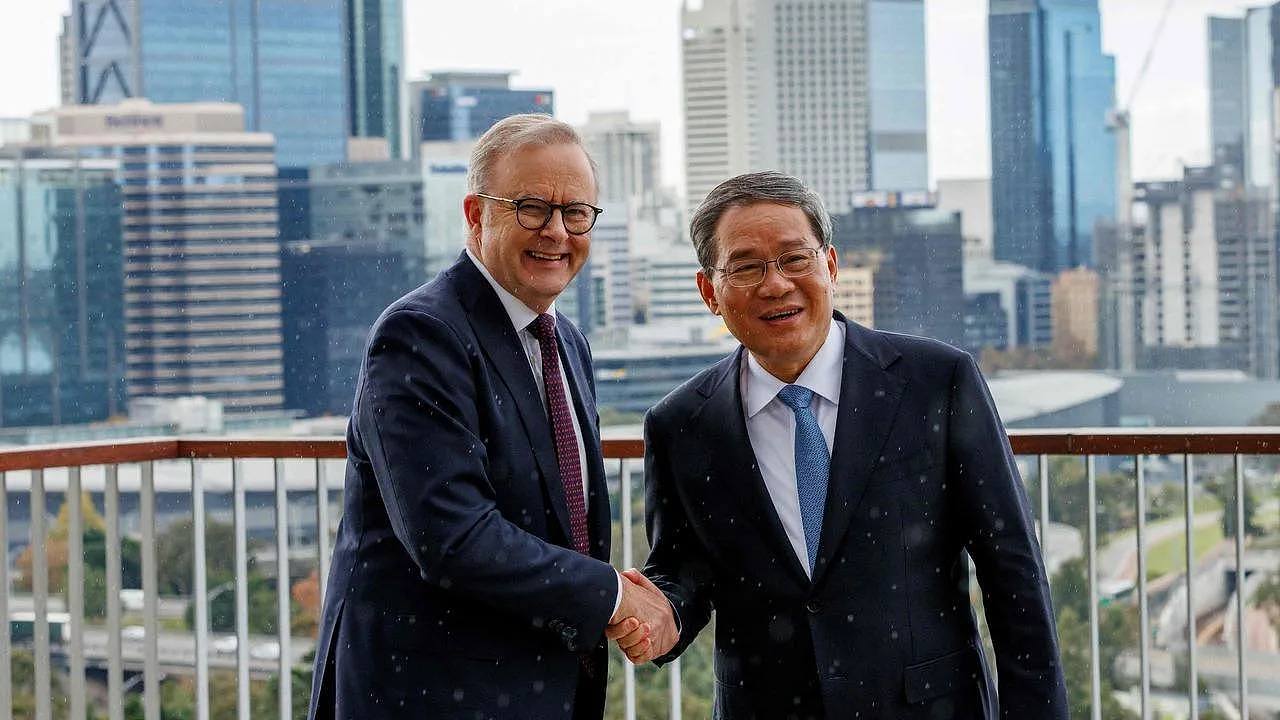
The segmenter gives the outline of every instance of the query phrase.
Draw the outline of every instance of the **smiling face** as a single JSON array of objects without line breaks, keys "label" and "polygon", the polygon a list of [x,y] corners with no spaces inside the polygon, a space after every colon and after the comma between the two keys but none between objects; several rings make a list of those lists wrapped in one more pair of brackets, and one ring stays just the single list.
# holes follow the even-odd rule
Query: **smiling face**
[{"label": "smiling face", "polygon": [[[773,263],[768,264],[764,281],[752,287],[740,288],[729,285],[722,272],[713,270],[709,278],[703,270],[698,273],[698,285],[704,301],[712,312],[722,316],[727,327],[765,369],[784,382],[794,382],[826,339],[832,317],[837,266],[834,248],[828,247],[820,251],[817,267],[808,276],[784,277]],[[773,260],[786,251],[802,248],[819,248],[820,244],[802,209],[792,206],[764,202],[730,208],[720,217],[715,229],[716,257],[717,268],[744,259]]]},{"label": "smiling face", "polygon": [[[590,234],[572,235],[565,231],[561,212],[557,209],[542,230],[527,230],[518,223],[515,208],[511,204],[485,199],[470,193],[463,201],[469,228],[468,246],[499,284],[536,312],[545,312],[585,263],[589,254]],[[587,156],[579,145],[565,143],[548,145],[527,145],[510,152],[495,163],[485,194],[512,199],[539,198],[554,204],[596,203],[595,181]]]}]

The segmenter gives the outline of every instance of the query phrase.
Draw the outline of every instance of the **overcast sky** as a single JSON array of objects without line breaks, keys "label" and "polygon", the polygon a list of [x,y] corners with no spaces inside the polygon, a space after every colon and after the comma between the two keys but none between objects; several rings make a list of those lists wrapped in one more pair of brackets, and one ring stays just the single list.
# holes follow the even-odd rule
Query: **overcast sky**
[{"label": "overcast sky", "polygon": [[[406,62],[410,78],[434,69],[500,69],[517,71],[516,85],[554,88],[559,116],[571,122],[583,121],[589,111],[628,108],[634,118],[662,122],[664,177],[674,185],[682,173],[679,67],[679,21],[681,0],[545,0],[535,3],[512,0],[404,0],[407,26]],[[1206,52],[1206,17],[1210,14],[1238,15],[1243,8],[1264,4],[1242,0],[1177,0],[1131,109],[1135,179],[1153,179],[1177,175],[1182,165],[1208,162]],[[986,66],[986,0],[927,0],[930,165],[933,178],[977,177],[990,175]],[[70,0],[6,0],[0,20],[0,117],[20,117],[58,103],[56,37]],[[1104,49],[1117,57],[1117,102],[1126,102],[1166,0],[1102,0]]]}]

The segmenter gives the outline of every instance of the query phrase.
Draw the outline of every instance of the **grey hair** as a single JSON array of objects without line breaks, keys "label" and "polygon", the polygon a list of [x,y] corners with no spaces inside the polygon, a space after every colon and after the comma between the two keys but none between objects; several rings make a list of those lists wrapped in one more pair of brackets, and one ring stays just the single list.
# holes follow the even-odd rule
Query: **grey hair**
[{"label": "grey hair", "polygon": [[796,207],[803,211],[822,249],[831,244],[833,232],[832,222],[820,196],[795,177],[774,170],[738,175],[719,184],[711,191],[694,212],[690,222],[690,234],[700,265],[709,273],[714,267],[717,248],[715,230],[723,214],[732,208],[761,203],[772,203]]},{"label": "grey hair", "polygon": [[597,165],[585,146],[579,133],[570,125],[545,114],[516,114],[502,119],[495,124],[478,139],[470,155],[468,178],[468,189],[471,193],[490,191],[489,184],[494,167],[500,158],[525,146],[538,145],[573,144],[581,148],[586,155],[592,171],[593,179],[598,189]]}]

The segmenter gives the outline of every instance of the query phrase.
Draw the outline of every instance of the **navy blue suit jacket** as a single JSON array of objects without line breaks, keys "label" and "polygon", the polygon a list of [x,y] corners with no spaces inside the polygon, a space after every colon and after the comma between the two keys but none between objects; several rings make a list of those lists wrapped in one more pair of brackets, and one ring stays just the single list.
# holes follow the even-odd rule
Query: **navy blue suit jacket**
[{"label": "navy blue suit jacket", "polygon": [[327,585],[312,690],[310,718],[556,718],[601,716],[606,667],[603,633],[617,596],[618,578],[609,564],[610,520],[588,348],[580,332],[561,315],[556,330],[586,448],[591,557],[571,550],[569,523],[550,427],[528,359],[494,290],[465,254],[446,272],[387,307],[371,331],[349,426],[344,508]]},{"label": "navy blue suit jacket", "polygon": [[996,654],[1001,717],[1066,720],[1066,701],[1049,591],[1025,495],[1006,436],[976,365],[967,354],[937,341],[870,330],[835,315],[847,326],[843,374],[828,492],[814,576],[810,582],[785,534],[763,481],[747,433],[739,385],[743,348],[671,393],[645,416],[647,524],[652,549],[644,571],[673,601],[682,623],[681,641],[663,663],[682,652],[715,613],[716,717],[733,719],[820,716],[831,718],[997,718],[997,705],[970,602],[966,550],[976,567]]}]

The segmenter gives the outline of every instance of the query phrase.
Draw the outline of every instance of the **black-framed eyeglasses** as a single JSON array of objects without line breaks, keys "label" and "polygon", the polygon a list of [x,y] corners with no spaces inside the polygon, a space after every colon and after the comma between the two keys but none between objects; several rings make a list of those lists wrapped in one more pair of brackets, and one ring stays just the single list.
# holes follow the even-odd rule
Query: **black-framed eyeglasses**
[{"label": "black-framed eyeglasses", "polygon": [[764,282],[768,264],[774,264],[782,275],[789,278],[799,278],[812,274],[819,265],[820,248],[805,247],[788,251],[771,260],[753,259],[744,259],[732,261],[725,266],[710,269],[722,274],[730,286],[741,288],[752,287]]},{"label": "black-framed eyeglasses", "polygon": [[579,235],[585,234],[591,230],[603,209],[583,202],[556,204],[534,197],[511,199],[477,193],[478,197],[510,204],[515,208],[517,221],[523,228],[535,231],[543,229],[549,222],[555,210],[560,209],[563,226],[568,234]]}]

